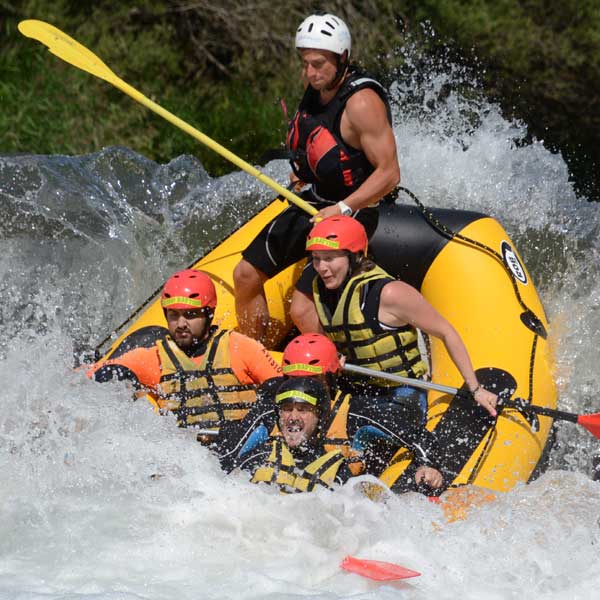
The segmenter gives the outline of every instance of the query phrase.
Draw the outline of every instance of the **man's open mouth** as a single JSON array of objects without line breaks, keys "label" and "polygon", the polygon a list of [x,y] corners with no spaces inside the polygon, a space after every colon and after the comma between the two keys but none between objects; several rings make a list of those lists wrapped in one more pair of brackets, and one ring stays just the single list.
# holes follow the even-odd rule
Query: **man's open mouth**
[{"label": "man's open mouth", "polygon": [[304,427],[303,424],[294,423],[292,424],[288,424],[286,428],[286,430],[290,433],[297,433],[303,431]]}]

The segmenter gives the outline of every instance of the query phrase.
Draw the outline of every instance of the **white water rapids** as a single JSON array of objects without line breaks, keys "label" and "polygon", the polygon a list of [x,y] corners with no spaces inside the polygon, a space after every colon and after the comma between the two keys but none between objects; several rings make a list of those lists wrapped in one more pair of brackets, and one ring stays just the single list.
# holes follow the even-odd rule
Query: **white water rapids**
[{"label": "white water rapids", "polygon": [[[211,180],[193,158],[181,157],[161,167],[127,149],[108,149],[86,157],[0,156],[0,379],[3,410],[0,415],[0,596],[3,600],[266,599],[424,599],[596,598],[600,589],[600,484],[590,480],[590,457],[599,450],[598,440],[576,425],[560,423],[549,471],[531,485],[524,485],[473,511],[467,520],[445,525],[440,508],[414,493],[376,503],[363,497],[351,482],[340,491],[287,496],[248,483],[242,476],[225,476],[212,456],[170,418],[155,416],[148,404],[132,403],[125,384],[93,384],[72,369],[73,340],[93,346],[131,313],[170,273],[192,261],[211,241],[219,239],[272,194],[243,172]],[[398,83],[392,90],[397,101],[395,130],[404,184],[428,205],[471,209],[489,213],[503,224],[522,254],[548,311],[561,409],[578,412],[600,412],[600,381],[597,342],[600,335],[600,232],[597,204],[575,196],[564,161],[537,141],[527,144],[525,125],[505,120],[494,104],[465,100],[459,93],[437,94],[458,76],[433,73],[427,81]],[[399,563],[422,573],[421,577],[387,585],[342,572],[338,564],[347,554]],[[285,162],[268,164],[266,172],[283,184],[288,174]],[[424,95],[418,103],[402,103],[410,85],[419,85]]]}]

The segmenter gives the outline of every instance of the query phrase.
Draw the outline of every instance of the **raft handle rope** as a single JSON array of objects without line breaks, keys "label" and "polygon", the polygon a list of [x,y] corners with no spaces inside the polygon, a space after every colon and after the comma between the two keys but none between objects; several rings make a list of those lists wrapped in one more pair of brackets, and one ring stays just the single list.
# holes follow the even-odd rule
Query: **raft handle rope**
[{"label": "raft handle rope", "polygon": [[415,203],[429,224],[436,229],[440,233],[451,240],[456,239],[460,240],[492,255],[502,264],[504,269],[509,276],[519,303],[525,312],[533,316],[536,320],[536,322],[540,322],[531,309],[526,305],[521,296],[514,275],[507,266],[501,254],[492,248],[481,242],[472,239],[452,230],[439,221],[433,214],[417,197],[417,196],[405,187],[399,186],[398,190],[406,193]]},{"label": "raft handle rope", "polygon": [[413,192],[402,186],[398,186],[396,189],[405,193],[413,200],[427,222],[442,235],[452,240],[459,240],[486,252],[498,260],[509,277],[516,297],[524,312],[521,315],[521,320],[526,327],[534,332],[534,337],[530,354],[529,375],[529,385],[528,402],[531,403],[533,396],[533,374],[538,335],[546,339],[547,333],[541,321],[529,307],[525,303],[521,296],[516,280],[515,276],[506,264],[501,254],[492,248],[481,242],[470,238],[452,230],[439,221],[433,214],[418,198]]}]

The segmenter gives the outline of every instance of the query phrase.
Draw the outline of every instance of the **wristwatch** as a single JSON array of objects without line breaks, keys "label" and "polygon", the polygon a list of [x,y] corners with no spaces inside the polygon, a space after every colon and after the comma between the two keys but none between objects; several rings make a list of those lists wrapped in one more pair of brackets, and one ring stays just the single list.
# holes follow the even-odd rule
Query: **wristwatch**
[{"label": "wristwatch", "polygon": [[353,212],[352,208],[342,201],[340,201],[337,203],[342,215],[345,216],[350,216],[354,213]]}]

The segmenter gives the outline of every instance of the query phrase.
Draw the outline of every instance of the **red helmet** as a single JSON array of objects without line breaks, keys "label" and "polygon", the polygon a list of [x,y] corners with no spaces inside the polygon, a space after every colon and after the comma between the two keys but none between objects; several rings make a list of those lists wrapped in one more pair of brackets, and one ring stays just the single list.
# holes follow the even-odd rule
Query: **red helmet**
[{"label": "red helmet", "polygon": [[308,236],[306,246],[306,251],[323,250],[345,250],[355,253],[361,252],[366,254],[368,241],[366,232],[362,224],[352,217],[346,216],[333,216],[322,220],[313,227]]},{"label": "red helmet", "polygon": [[187,269],[178,272],[171,276],[167,281],[164,286],[161,298],[161,304],[164,309],[168,308],[184,310],[187,309],[209,308],[214,310],[217,304],[217,300],[215,286],[210,278],[206,273],[192,269]]},{"label": "red helmet", "polygon": [[339,359],[336,347],[328,337],[315,333],[301,335],[293,339],[285,348],[283,353],[282,368],[284,374],[291,377],[310,376],[329,373],[336,373],[339,369]]}]

